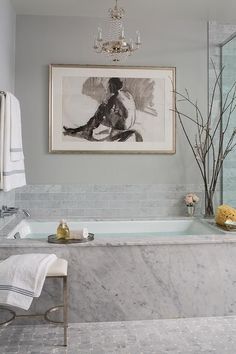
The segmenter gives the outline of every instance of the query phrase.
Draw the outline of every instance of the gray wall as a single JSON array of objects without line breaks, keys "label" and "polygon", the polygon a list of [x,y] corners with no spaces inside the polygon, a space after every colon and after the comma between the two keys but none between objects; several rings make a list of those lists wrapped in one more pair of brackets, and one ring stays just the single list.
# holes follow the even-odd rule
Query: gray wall
[{"label": "gray wall", "polygon": [[[33,16],[17,16],[16,53],[16,94],[21,101],[23,124],[23,133],[27,179],[28,184],[53,184],[76,183],[119,184],[128,183],[144,184],[199,183],[199,173],[187,143],[177,123],[177,151],[175,155],[131,155],[59,154],[48,154],[48,64],[53,63],[76,64],[105,64],[104,58],[92,51],[93,36],[101,19],[70,17]],[[159,66],[175,66],[177,70],[177,89],[182,92],[186,86],[194,98],[198,98],[204,110],[206,106],[207,90],[207,34],[206,23],[189,21],[181,22],[158,19],[155,24],[143,23],[133,21],[126,30],[130,33],[134,33],[136,28],[141,29],[143,44],[141,50],[128,59],[126,65]]]},{"label": "gray wall", "polygon": [[9,91],[14,92],[15,70],[15,34],[16,16],[11,4],[10,0],[0,0],[0,90],[5,90]]}]

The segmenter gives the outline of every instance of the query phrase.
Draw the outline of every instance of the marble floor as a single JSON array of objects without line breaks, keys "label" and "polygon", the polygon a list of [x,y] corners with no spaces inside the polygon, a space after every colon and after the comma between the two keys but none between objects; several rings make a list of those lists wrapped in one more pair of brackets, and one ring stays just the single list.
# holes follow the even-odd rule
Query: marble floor
[{"label": "marble floor", "polygon": [[113,354],[117,353],[128,354],[202,354],[236,354],[236,317],[197,318],[162,320],[95,323],[69,324],[69,343],[67,348],[62,346],[63,340],[63,333],[62,328],[47,324],[30,326],[12,325],[0,329],[0,354],[7,354]]}]

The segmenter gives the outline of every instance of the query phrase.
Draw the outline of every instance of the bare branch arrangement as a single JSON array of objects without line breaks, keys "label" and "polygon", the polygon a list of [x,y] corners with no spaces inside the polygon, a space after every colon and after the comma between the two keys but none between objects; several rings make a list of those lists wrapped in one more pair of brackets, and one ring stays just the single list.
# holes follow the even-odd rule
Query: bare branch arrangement
[{"label": "bare branch arrangement", "polygon": [[[218,73],[213,62],[212,63],[215,74],[215,80],[209,102],[209,110],[207,116],[204,116],[200,109],[197,101],[192,100],[187,90],[182,94],[174,90],[176,97],[175,109],[174,110],[177,115],[185,136],[191,149],[202,176],[205,192],[205,216],[213,216],[214,212],[213,197],[216,190],[218,180],[224,161],[227,156],[236,146],[236,127],[230,129],[230,122],[233,114],[236,108],[236,80],[223,96],[221,81],[224,68]],[[194,141],[191,141],[184,119],[190,120],[193,124],[196,131]],[[193,111],[192,115],[187,114],[178,108],[177,102],[184,102],[188,104]],[[213,109],[217,93],[221,99],[221,106],[216,113]]]}]

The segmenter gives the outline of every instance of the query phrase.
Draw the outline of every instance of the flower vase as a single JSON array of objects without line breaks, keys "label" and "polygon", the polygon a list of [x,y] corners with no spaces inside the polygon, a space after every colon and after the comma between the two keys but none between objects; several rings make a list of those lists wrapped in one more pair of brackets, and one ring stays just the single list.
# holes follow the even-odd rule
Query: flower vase
[{"label": "flower vase", "polygon": [[194,215],[195,210],[195,206],[193,205],[190,206],[189,204],[187,207],[187,212],[189,217],[193,217]]},{"label": "flower vase", "polygon": [[215,207],[218,205],[217,200],[215,200],[215,198],[217,199],[215,193],[215,191],[209,190],[205,190],[205,210],[204,217],[207,218],[214,218],[215,214]]},{"label": "flower vase", "polygon": [[207,218],[213,218],[214,216],[214,209],[213,202],[212,198],[208,197],[206,197],[205,204],[205,212],[204,217]]}]

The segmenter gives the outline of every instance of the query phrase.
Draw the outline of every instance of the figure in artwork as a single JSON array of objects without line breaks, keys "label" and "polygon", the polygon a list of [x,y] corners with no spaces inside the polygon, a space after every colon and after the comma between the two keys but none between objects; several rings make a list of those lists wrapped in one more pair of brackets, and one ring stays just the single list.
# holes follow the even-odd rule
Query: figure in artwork
[{"label": "figure in artwork", "polygon": [[[157,113],[150,103],[152,99],[152,94],[149,93],[153,91],[153,84],[150,80],[142,79],[138,81],[135,79],[126,80],[125,88],[123,79],[116,77],[112,77],[107,80],[96,78],[88,78],[83,85],[82,93],[98,101],[99,105],[95,112],[86,123],[78,126],[77,127],[63,126],[63,132],[64,136],[70,136],[84,139],[90,141],[105,141],[110,142],[114,141],[121,142],[132,140],[138,142],[142,142],[143,138],[142,133],[137,124],[136,113],[137,109],[145,111],[149,114],[157,116]],[[140,90],[141,87],[145,88],[147,90]],[[147,92],[149,95],[147,98]]]},{"label": "figure in artwork", "polygon": [[[118,78],[110,78],[108,84],[108,95],[100,105],[94,114],[85,125],[80,126],[77,128],[69,128],[64,126],[64,135],[74,135],[79,133],[80,136],[91,141],[126,141],[132,136],[134,136],[136,141],[143,141],[141,134],[136,130],[131,128],[134,126],[136,118],[136,109],[134,100],[131,94],[126,90],[122,90],[122,81]],[[105,137],[99,139],[100,134]],[[97,131],[98,127],[100,131]]]}]

